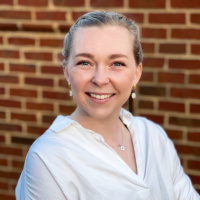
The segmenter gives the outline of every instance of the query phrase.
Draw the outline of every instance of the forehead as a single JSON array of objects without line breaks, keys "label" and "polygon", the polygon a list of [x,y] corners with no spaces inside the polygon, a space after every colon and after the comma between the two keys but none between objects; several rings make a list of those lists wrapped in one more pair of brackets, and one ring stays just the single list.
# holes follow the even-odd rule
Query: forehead
[{"label": "forehead", "polygon": [[108,25],[104,25],[106,26],[98,27],[90,27],[78,28],[74,34],[73,40],[72,43],[72,50],[76,53],[84,50],[85,51],[95,52],[99,49],[104,49],[104,51],[124,51],[124,53],[126,53],[133,50],[133,37],[128,29],[124,27],[120,26]]}]

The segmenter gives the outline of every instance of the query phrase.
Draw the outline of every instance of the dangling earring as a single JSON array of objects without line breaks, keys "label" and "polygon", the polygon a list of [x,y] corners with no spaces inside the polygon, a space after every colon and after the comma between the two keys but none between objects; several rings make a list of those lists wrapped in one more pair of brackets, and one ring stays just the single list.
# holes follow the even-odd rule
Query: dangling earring
[{"label": "dangling earring", "polygon": [[71,88],[71,84],[69,82],[68,85],[69,89],[70,87],[69,96],[72,96],[73,94]]},{"label": "dangling earring", "polygon": [[132,93],[131,96],[134,100],[136,97],[136,90],[135,92],[136,88],[136,85],[134,85],[132,89]]}]

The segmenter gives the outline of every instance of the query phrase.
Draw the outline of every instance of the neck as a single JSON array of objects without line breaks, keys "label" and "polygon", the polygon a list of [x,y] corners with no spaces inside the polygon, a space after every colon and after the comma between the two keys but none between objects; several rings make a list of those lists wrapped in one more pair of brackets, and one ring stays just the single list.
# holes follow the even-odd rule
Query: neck
[{"label": "neck", "polygon": [[118,132],[121,130],[122,123],[120,119],[119,118],[119,113],[111,117],[100,119],[93,118],[89,116],[82,116],[75,112],[71,115],[71,118],[79,123],[85,128],[89,129],[103,136],[106,141],[115,142],[116,142],[116,139],[119,134]]}]

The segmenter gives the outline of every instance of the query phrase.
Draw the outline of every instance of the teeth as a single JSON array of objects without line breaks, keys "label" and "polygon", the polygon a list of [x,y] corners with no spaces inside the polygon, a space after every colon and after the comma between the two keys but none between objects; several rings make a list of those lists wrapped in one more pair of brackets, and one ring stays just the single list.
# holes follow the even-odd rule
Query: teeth
[{"label": "teeth", "polygon": [[105,99],[111,97],[113,95],[100,95],[92,94],[91,92],[90,96],[95,98],[98,99]]}]

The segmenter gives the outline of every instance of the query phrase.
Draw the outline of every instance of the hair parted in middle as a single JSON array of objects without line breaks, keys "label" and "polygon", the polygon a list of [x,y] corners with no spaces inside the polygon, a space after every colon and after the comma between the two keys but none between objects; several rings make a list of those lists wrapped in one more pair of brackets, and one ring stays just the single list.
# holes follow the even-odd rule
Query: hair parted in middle
[{"label": "hair parted in middle", "polygon": [[120,26],[124,27],[128,29],[133,38],[133,52],[136,63],[138,66],[142,61],[143,57],[142,52],[142,48],[140,43],[138,29],[134,22],[130,20],[125,16],[119,13],[115,12],[95,11],[87,13],[79,18],[78,19],[75,24],[71,27],[69,31],[66,35],[64,41],[64,46],[62,54],[63,55],[65,59],[65,63],[67,62],[70,55],[70,51],[71,51],[74,34],[77,30],[78,28],[91,27],[101,27],[109,25],[114,26]]}]

